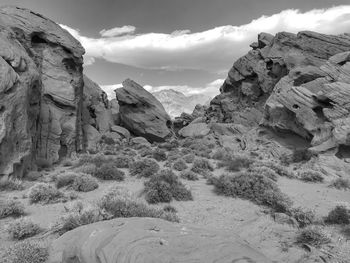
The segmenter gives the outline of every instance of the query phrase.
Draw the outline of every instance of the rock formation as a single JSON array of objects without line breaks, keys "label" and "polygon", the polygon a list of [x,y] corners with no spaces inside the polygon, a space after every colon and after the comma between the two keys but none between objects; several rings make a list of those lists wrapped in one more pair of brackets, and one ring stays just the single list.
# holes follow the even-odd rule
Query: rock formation
[{"label": "rock formation", "polygon": [[38,158],[46,160],[51,163],[56,161],[73,151],[78,151],[83,148],[82,135],[82,121],[81,114],[83,94],[83,82],[82,67],[84,50],[78,41],[73,38],[69,33],[50,20],[29,10],[15,7],[5,7],[0,9],[0,63],[1,67],[0,102],[0,175],[22,175],[25,170],[31,166],[33,159]]},{"label": "rock formation", "polygon": [[147,262],[147,263],[154,262],[216,262],[221,263],[228,262],[257,262],[261,263],[273,262],[228,231],[213,230],[206,228],[200,228],[170,222],[159,219],[145,218],[122,218],[113,220],[96,223],[81,227],[68,232],[52,244],[50,254],[49,263],[62,263],[66,262],[87,263],[92,263],[103,262],[107,263],[122,262],[126,263]]},{"label": "rock formation", "polygon": [[277,83],[293,69],[299,67],[320,67],[333,55],[350,50],[350,35],[342,35],[336,36],[320,34],[312,32],[301,32],[297,34],[282,32],[274,36],[264,33],[258,35],[258,42],[252,44],[253,49],[235,62],[221,88],[221,94],[213,99],[207,115],[211,121],[239,123],[250,126],[258,124],[263,116],[265,103]]},{"label": "rock formation", "polygon": [[167,137],[171,136],[171,120],[169,116],[162,105],[153,95],[148,92],[141,86],[135,82],[129,79],[128,79],[123,82],[123,87],[115,90],[117,99],[119,104],[119,113],[121,125],[126,128],[135,135],[144,137],[150,141],[164,141]]}]

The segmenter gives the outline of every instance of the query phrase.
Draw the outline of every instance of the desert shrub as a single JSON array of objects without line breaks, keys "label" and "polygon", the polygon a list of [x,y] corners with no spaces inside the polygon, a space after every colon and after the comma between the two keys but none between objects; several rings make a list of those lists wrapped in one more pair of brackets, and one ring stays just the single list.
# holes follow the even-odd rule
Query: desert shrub
[{"label": "desert shrub", "polygon": [[123,181],[125,177],[125,173],[117,168],[113,163],[109,162],[108,162],[104,164],[103,164],[99,167],[97,167],[94,174],[93,175],[98,178],[104,180],[112,180]]},{"label": "desert shrub", "polygon": [[48,247],[42,243],[37,241],[29,240],[18,242],[11,246],[7,248],[3,255],[2,260],[4,260],[4,263],[45,263],[49,256]]},{"label": "desert shrub", "polygon": [[10,200],[6,200],[3,204],[0,205],[0,220],[1,218],[10,217],[17,217],[21,216],[25,214],[25,209],[23,204],[19,201],[8,199]]},{"label": "desert shrub", "polygon": [[278,175],[275,171],[268,167],[262,166],[258,167],[254,167],[248,170],[250,171],[250,172],[259,174],[271,179],[271,180],[276,181],[277,181]]},{"label": "desert shrub", "polygon": [[298,226],[303,228],[314,223],[315,219],[315,213],[311,210],[307,210],[300,208],[293,208],[288,211],[288,215],[292,216],[298,223],[300,225]]},{"label": "desert shrub", "polygon": [[159,161],[163,161],[167,160],[167,155],[165,151],[161,149],[157,148],[154,150],[152,155],[155,160]]},{"label": "desert shrub", "polygon": [[75,191],[86,192],[92,191],[98,188],[99,184],[98,184],[97,180],[90,175],[84,174],[81,175],[76,177],[72,183],[72,187]]},{"label": "desert shrub", "polygon": [[40,158],[39,158],[36,160],[36,164],[39,169],[47,169],[52,167],[52,162],[46,159]]},{"label": "desert shrub", "polygon": [[132,176],[145,177],[149,177],[156,173],[157,173],[160,168],[157,162],[154,160],[146,158],[143,159],[138,161],[136,161],[130,165],[130,173]]},{"label": "desert shrub", "polygon": [[47,183],[38,183],[36,184],[30,188],[28,196],[29,198],[30,203],[44,203],[44,204],[56,202],[61,201],[63,197],[64,199],[64,194],[58,190],[53,186]]},{"label": "desert shrub", "polygon": [[269,207],[278,212],[285,212],[289,210],[291,205],[291,202],[289,198],[281,192],[276,183],[270,179],[262,175],[247,172],[249,173],[229,174],[223,174],[213,182],[214,184],[216,193],[221,194],[228,196],[237,197],[249,200],[261,205],[265,205]]},{"label": "desert shrub", "polygon": [[301,244],[307,244],[315,247],[319,247],[324,244],[330,243],[332,241],[331,240],[321,228],[317,226],[310,226],[306,228],[305,228],[300,231],[299,232],[296,238],[296,243]]},{"label": "desert shrub", "polygon": [[158,145],[158,147],[162,149],[164,149],[168,151],[170,151],[174,148],[176,148],[169,142],[165,142]]},{"label": "desert shrub", "polygon": [[186,138],[180,142],[180,144],[181,146],[186,148],[190,147],[194,142],[195,144],[195,139],[191,137],[188,137]]},{"label": "desert shrub", "polygon": [[350,222],[350,211],[344,206],[337,206],[329,212],[324,221],[329,224],[349,224]]},{"label": "desert shrub", "polygon": [[288,165],[292,163],[306,162],[310,160],[311,160],[312,157],[316,155],[316,154],[311,152],[308,148],[305,148],[301,149],[296,149],[289,155],[282,155],[280,159],[282,163]]},{"label": "desert shrub", "polygon": [[103,164],[108,162],[112,159],[109,159],[111,158],[101,154],[84,154],[79,156],[78,165],[79,166],[89,164],[93,164],[97,167],[99,167]]},{"label": "desert shrub", "polygon": [[181,178],[194,181],[195,180],[199,180],[199,178],[198,174],[197,174],[192,171],[185,171],[181,173],[180,176]]},{"label": "desert shrub", "polygon": [[133,159],[127,156],[118,156],[116,157],[115,157],[113,162],[116,167],[119,168],[129,168],[129,164],[132,163]]},{"label": "desert shrub", "polygon": [[183,155],[192,154],[193,153],[191,149],[187,148],[182,148],[181,151],[182,156]]},{"label": "desert shrub", "polygon": [[185,154],[187,155],[183,156],[183,161],[184,159],[186,163],[193,163],[195,159],[195,155],[190,153],[191,154]]},{"label": "desert shrub", "polygon": [[162,209],[153,208],[140,200],[125,194],[121,194],[117,192],[110,192],[103,196],[99,201],[98,206],[101,210],[105,211],[110,214],[113,218],[124,217],[142,217],[161,218],[169,221],[176,222],[180,221],[174,213],[166,212]]},{"label": "desert shrub", "polygon": [[134,150],[130,148],[124,148],[121,153],[123,155],[124,155],[128,156],[133,157],[137,156],[137,152]]},{"label": "desert shrub", "polygon": [[213,171],[214,169],[213,167],[208,160],[204,159],[196,159],[193,164],[191,170],[192,171],[196,173],[201,174],[206,173],[208,171]]},{"label": "desert shrub", "polygon": [[229,157],[230,153],[229,154],[228,150],[221,148],[217,150],[212,154],[211,158],[212,156],[212,159],[219,160],[225,160],[225,157],[226,159],[228,155]]},{"label": "desert shrub", "polygon": [[94,175],[97,167],[95,166],[97,165],[90,163],[92,164],[85,163],[87,164],[84,164],[74,169],[74,171],[78,173],[82,173],[87,174]]},{"label": "desert shrub", "polygon": [[145,195],[146,201],[150,203],[169,202],[173,199],[180,201],[184,201],[193,200],[192,194],[182,183],[179,179],[177,175],[171,170],[162,170],[157,174],[152,176],[149,181],[145,182]]},{"label": "desert shrub", "polygon": [[321,173],[313,170],[303,170],[305,171],[300,171],[298,174],[301,180],[307,182],[323,182],[324,179]]},{"label": "desert shrub", "polygon": [[143,147],[145,148],[141,148],[139,151],[139,155],[142,157],[151,157],[153,154],[153,149],[150,147]]},{"label": "desert shrub", "polygon": [[5,180],[0,180],[0,191],[7,191],[22,190],[24,189],[24,185],[23,182],[17,179],[3,179]]},{"label": "desert shrub", "polygon": [[177,170],[178,171],[182,171],[188,168],[188,166],[187,166],[185,161],[182,159],[178,159],[173,165],[173,169]]},{"label": "desert shrub", "polygon": [[263,162],[257,162],[252,165],[252,167],[267,167],[273,170],[280,176],[290,178],[295,178],[295,175],[291,172],[285,167],[275,162],[270,161],[267,161]]},{"label": "desert shrub", "polygon": [[57,188],[60,188],[68,186],[73,184],[74,180],[78,177],[80,176],[80,175],[74,172],[67,172],[69,173],[65,173],[57,175],[55,184]]},{"label": "desert shrub", "polygon": [[337,189],[341,189],[345,190],[350,189],[350,180],[348,179],[342,178],[339,178],[335,179],[335,180],[331,182],[329,186],[332,187],[336,188]]},{"label": "desert shrub", "polygon": [[225,167],[227,171],[234,172],[240,171],[243,168],[249,168],[252,163],[253,163],[253,159],[247,156],[241,155],[234,156],[232,155],[230,156],[228,156],[223,160],[219,163],[219,167]]},{"label": "desert shrub", "polygon": [[39,179],[42,175],[40,172],[36,171],[32,171],[28,172],[25,176],[25,180],[31,181],[35,181]]},{"label": "desert shrub", "polygon": [[170,205],[165,205],[163,208],[164,211],[167,212],[173,213],[177,213],[177,209],[174,207]]},{"label": "desert shrub", "polygon": [[26,238],[31,237],[41,232],[41,228],[36,224],[29,219],[24,217],[23,217],[10,222],[6,229],[8,234],[9,234],[12,239],[21,240]]}]

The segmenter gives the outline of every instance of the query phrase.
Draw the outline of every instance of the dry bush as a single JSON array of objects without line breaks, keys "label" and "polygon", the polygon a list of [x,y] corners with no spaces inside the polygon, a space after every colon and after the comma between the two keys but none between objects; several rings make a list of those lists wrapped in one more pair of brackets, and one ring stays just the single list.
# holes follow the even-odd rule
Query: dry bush
[{"label": "dry bush", "polygon": [[49,256],[48,247],[41,242],[29,240],[25,240],[17,243],[7,248],[2,257],[2,262],[7,263],[45,263]]},{"label": "dry bush", "polygon": [[259,174],[271,179],[271,180],[276,181],[277,181],[278,177],[278,175],[275,171],[268,167],[262,166],[258,167],[253,167],[249,169],[249,172]]},{"label": "dry bush", "polygon": [[97,165],[90,163],[92,164],[85,163],[87,164],[84,164],[78,167],[74,168],[74,171],[78,173],[82,173],[87,174],[94,175],[97,167],[95,166]]},{"label": "dry bush", "polygon": [[68,173],[63,173],[56,176],[55,183],[56,187],[59,188],[65,187],[67,186],[71,186],[76,178],[82,175],[79,174],[74,172],[66,172]]},{"label": "dry bush", "polygon": [[330,183],[329,187],[333,187],[340,190],[345,190],[350,189],[350,180],[345,178],[338,178],[336,179]]},{"label": "dry bush", "polygon": [[204,159],[196,159],[193,164],[191,170],[192,171],[199,174],[203,174],[202,175],[208,172],[209,171],[213,171],[214,169],[213,167],[208,160]]},{"label": "dry bush", "polygon": [[175,163],[174,161],[173,168],[174,170],[178,171],[182,171],[188,168],[188,167],[186,163],[183,159],[178,159]]},{"label": "dry bush", "polygon": [[119,156],[115,157],[113,161],[114,165],[118,168],[129,168],[129,165],[133,162],[133,158],[126,156]]},{"label": "dry bush", "polygon": [[99,167],[97,167],[94,174],[92,175],[102,180],[110,180],[123,181],[125,178],[125,173],[117,168],[112,162],[108,162],[104,164],[103,164]]},{"label": "dry bush", "polygon": [[23,216],[25,213],[25,209],[23,204],[19,201],[9,199],[0,205],[0,220],[1,218],[12,217],[16,217]]},{"label": "dry bush", "polygon": [[260,205],[264,205],[269,207],[278,212],[284,212],[289,211],[292,204],[291,200],[284,194],[280,190],[275,182],[268,178],[262,175],[246,172],[237,174],[223,174],[218,178],[214,180],[214,184],[216,193],[221,194],[228,196],[237,197],[249,200],[254,202]]},{"label": "dry bush", "polygon": [[165,151],[161,149],[157,148],[153,151],[152,156],[153,158],[158,161],[163,161],[167,160],[167,155]]},{"label": "dry bush", "polygon": [[280,176],[290,178],[295,178],[295,177],[294,173],[290,172],[287,168],[275,162],[269,161],[266,161],[262,162],[256,162],[250,167],[267,167],[273,170]]},{"label": "dry bush", "polygon": [[232,172],[237,172],[244,168],[249,168],[254,161],[251,157],[246,156],[242,155],[229,155],[220,162],[219,161],[218,167],[225,167],[226,170]]},{"label": "dry bush", "polygon": [[211,158],[217,160],[224,160],[229,156],[231,155],[230,151],[224,148],[219,148],[221,149],[217,149],[212,155]]},{"label": "dry bush", "polygon": [[336,206],[335,208],[330,211],[324,220],[326,224],[350,224],[350,211],[344,206]]},{"label": "dry bush", "polygon": [[181,152],[182,155],[193,154],[193,151],[191,149],[187,148],[183,148],[182,147]]},{"label": "dry bush", "polygon": [[193,163],[195,159],[195,155],[191,153],[189,154],[185,154],[187,155],[183,156],[183,160],[184,159],[186,163]]},{"label": "dry bush", "polygon": [[65,199],[65,197],[63,193],[58,190],[53,186],[47,183],[37,183],[29,189],[29,193],[28,195],[30,203],[43,203],[43,204],[59,202]]},{"label": "dry bush", "polygon": [[41,232],[42,230],[39,226],[39,225],[35,223],[28,218],[24,217],[23,217],[10,222],[6,229],[7,232],[11,238],[16,240],[20,240],[34,236]]},{"label": "dry bush", "polygon": [[140,156],[143,157],[152,157],[153,153],[153,149],[150,147],[144,147],[142,148],[138,151]]},{"label": "dry bush", "polygon": [[23,190],[25,188],[23,182],[21,180],[15,179],[2,179],[4,180],[0,180],[0,191],[6,191]]},{"label": "dry bush", "polygon": [[94,190],[98,188],[99,186],[97,180],[90,175],[86,174],[82,174],[82,175],[76,177],[73,182],[71,186],[76,191],[85,192],[89,192]]},{"label": "dry bush", "polygon": [[88,164],[93,164],[97,167],[99,167],[105,163],[109,162],[111,159],[111,158],[102,154],[83,154],[79,156],[77,167],[78,166],[80,166]]},{"label": "dry bush", "polygon": [[184,179],[193,181],[198,180],[199,180],[199,178],[198,174],[197,174],[192,171],[185,171],[181,173],[180,176],[180,177]]},{"label": "dry bush", "polygon": [[146,201],[150,203],[169,202],[173,199],[180,201],[184,201],[193,200],[192,194],[182,183],[179,179],[177,175],[171,170],[161,170],[159,173],[151,177],[149,181],[145,182],[145,195]]},{"label": "dry bush", "polygon": [[303,244],[307,244],[315,247],[319,247],[323,245],[331,242],[331,240],[328,236],[322,229],[321,227],[317,226],[310,226],[301,230],[300,230],[296,238],[296,243],[301,245]]},{"label": "dry bush", "polygon": [[289,215],[295,219],[298,223],[299,227],[303,228],[314,223],[316,217],[314,211],[310,210],[306,210],[301,208],[293,208],[288,211],[288,215]]},{"label": "dry bush", "polygon": [[308,169],[308,170],[299,171],[299,173],[298,174],[301,180],[307,182],[323,182],[324,180],[323,175],[319,172],[312,170]]},{"label": "dry bush", "polygon": [[149,177],[158,172],[160,168],[157,162],[154,160],[146,158],[143,159],[138,161],[136,161],[130,165],[130,173],[132,176],[145,177]]},{"label": "dry bush", "polygon": [[170,205],[165,205],[163,208],[164,211],[167,212],[173,213],[177,213],[177,209],[174,207]]}]

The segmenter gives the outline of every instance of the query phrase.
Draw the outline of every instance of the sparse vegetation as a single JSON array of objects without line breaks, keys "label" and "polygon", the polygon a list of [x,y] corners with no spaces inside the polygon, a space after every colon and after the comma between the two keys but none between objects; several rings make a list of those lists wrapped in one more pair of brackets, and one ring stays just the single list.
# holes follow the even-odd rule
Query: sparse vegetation
[{"label": "sparse vegetation", "polygon": [[76,177],[73,182],[72,184],[72,188],[76,191],[85,192],[89,192],[94,190],[98,188],[99,184],[98,184],[97,180],[90,175],[86,174],[82,174],[82,175]]},{"label": "sparse vegetation", "polygon": [[344,206],[336,206],[335,208],[330,211],[325,219],[325,222],[328,224],[350,224],[350,211]]},{"label": "sparse vegetation", "polygon": [[78,164],[76,165],[80,166],[88,164],[94,164],[96,167],[100,167],[101,165],[110,161],[110,157],[100,154],[84,154],[79,156]]},{"label": "sparse vegetation", "polygon": [[178,159],[173,165],[173,169],[177,171],[182,171],[188,168],[188,167],[186,163],[183,159]]},{"label": "sparse vegetation", "polygon": [[193,164],[191,170],[192,171],[199,174],[204,174],[208,172],[209,171],[213,171],[214,169],[213,167],[208,160],[204,159],[196,159]]},{"label": "sparse vegetation", "polygon": [[295,175],[291,172],[285,167],[275,162],[270,161],[267,161],[263,162],[256,162],[251,166],[254,167],[267,167],[273,170],[280,176],[290,178],[295,178]]},{"label": "sparse vegetation", "polygon": [[143,159],[138,161],[136,161],[130,165],[130,173],[132,176],[145,177],[149,177],[158,172],[160,168],[157,162],[154,160],[146,158]]},{"label": "sparse vegetation", "polygon": [[193,163],[195,159],[195,155],[190,153],[191,154],[186,154],[183,158],[186,163]]},{"label": "sparse vegetation", "polygon": [[176,213],[177,213],[177,209],[174,207],[170,205],[167,205],[163,207],[163,209],[165,212]]},{"label": "sparse vegetation", "polygon": [[331,182],[329,186],[332,187],[333,187],[340,190],[346,190],[350,189],[350,180],[345,178],[339,178],[335,179],[335,180]]},{"label": "sparse vegetation", "polygon": [[253,159],[247,156],[241,155],[234,155],[236,156],[230,155],[232,156],[228,156],[221,161],[218,165],[220,166],[218,167],[225,167],[227,171],[233,172],[237,172],[244,168],[249,168],[252,163],[253,163]]},{"label": "sparse vegetation", "polygon": [[299,226],[299,227],[303,228],[314,223],[315,219],[315,214],[314,212],[310,210],[306,210],[301,208],[293,208],[287,213],[291,216],[298,222]]},{"label": "sparse vegetation", "polygon": [[285,155],[287,154],[282,155],[280,159],[283,164],[288,165],[292,163],[297,163],[310,161],[312,157],[316,155],[317,154],[312,153],[308,148],[303,148],[301,149],[296,149],[289,155]]},{"label": "sparse vegetation", "polygon": [[167,160],[167,155],[165,151],[161,149],[157,148],[154,150],[152,155],[155,160],[159,161],[163,161]]},{"label": "sparse vegetation", "polygon": [[262,166],[256,166],[258,167],[254,167],[249,170],[250,172],[262,175],[268,178],[269,178],[274,181],[277,181],[278,177],[278,174],[272,169],[268,167]]},{"label": "sparse vegetation", "polygon": [[33,222],[28,218],[24,217],[23,217],[10,222],[6,229],[11,238],[17,240],[21,240],[30,237],[34,236],[40,232],[41,232],[41,229],[38,225]]},{"label": "sparse vegetation", "polygon": [[225,160],[226,157],[230,155],[229,151],[228,150],[224,148],[219,148],[221,149],[217,149],[212,155],[212,159],[219,160]]},{"label": "sparse vegetation", "polygon": [[197,174],[192,171],[185,171],[181,173],[180,176],[180,177],[184,179],[193,181],[195,180],[199,180],[199,178],[198,174]]},{"label": "sparse vegetation", "polygon": [[265,205],[269,207],[278,212],[285,212],[289,210],[291,205],[291,200],[287,196],[282,193],[274,181],[262,175],[253,173],[245,172],[236,174],[224,174],[220,176],[220,177],[213,181],[215,187],[215,191],[219,194],[247,199],[261,205]]},{"label": "sparse vegetation", "polygon": [[187,189],[185,187],[181,182],[176,174],[171,170],[161,170],[159,173],[151,177],[149,181],[145,182],[145,197],[148,203],[170,202],[173,198],[179,201],[184,201],[193,200],[191,192]]},{"label": "sparse vegetation", "polygon": [[309,226],[309,227],[302,229],[298,234],[296,238],[296,243],[301,245],[302,244],[307,244],[315,247],[319,247],[323,245],[331,242],[331,240],[328,236],[322,229],[321,227],[317,226]]},{"label": "sparse vegetation", "polygon": [[4,204],[1,204],[0,207],[0,220],[1,218],[10,217],[16,217],[23,216],[25,213],[25,209],[23,204],[19,201],[18,201],[10,199],[4,202]]},{"label": "sparse vegetation", "polygon": [[97,167],[95,166],[97,165],[90,163],[92,164],[85,163],[87,164],[84,164],[80,166],[75,168],[74,171],[78,173],[80,173],[94,175],[95,172]]},{"label": "sparse vegetation", "polygon": [[313,170],[303,170],[305,171],[300,171],[298,174],[301,180],[307,182],[323,182],[324,179],[321,173]]},{"label": "sparse vegetation", "polygon": [[129,168],[130,163],[132,163],[133,159],[127,156],[118,156],[116,157],[115,157],[113,162],[114,164],[117,168]]},{"label": "sparse vegetation", "polygon": [[110,180],[123,181],[125,177],[125,173],[117,168],[112,162],[108,162],[104,164],[103,164],[99,167],[97,167],[93,175],[98,178],[102,180]]},{"label": "sparse vegetation", "polygon": [[27,240],[16,243],[8,248],[4,253],[1,260],[4,260],[4,263],[43,263],[47,261],[49,254],[47,246],[37,241]]},{"label": "sparse vegetation", "polygon": [[62,201],[63,197],[64,199],[64,194],[58,190],[53,186],[47,183],[38,183],[31,187],[28,194],[30,203],[42,203],[44,204],[57,202]]},{"label": "sparse vegetation", "polygon": [[0,180],[0,191],[7,191],[22,190],[24,189],[24,185],[22,181],[17,179],[3,179],[5,180]]},{"label": "sparse vegetation", "polygon": [[68,186],[73,184],[74,180],[80,175],[74,172],[67,172],[69,173],[64,173],[57,175],[55,182],[57,188],[60,188]]}]

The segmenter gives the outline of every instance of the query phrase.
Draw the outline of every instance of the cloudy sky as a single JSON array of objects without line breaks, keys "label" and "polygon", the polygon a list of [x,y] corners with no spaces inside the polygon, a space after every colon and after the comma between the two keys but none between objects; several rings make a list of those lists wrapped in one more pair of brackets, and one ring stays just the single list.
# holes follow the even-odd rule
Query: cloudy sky
[{"label": "cloudy sky", "polygon": [[214,95],[217,91],[233,62],[249,50],[249,44],[255,41],[257,34],[263,31],[274,34],[280,31],[297,32],[303,30],[311,30],[323,33],[337,34],[350,31],[350,0],[154,0],[25,0],[0,0],[0,4],[12,4],[28,8],[41,13],[55,21],[80,40],[86,50],[85,61],[85,73],[93,80],[104,87],[109,93],[125,79],[130,78],[143,85],[150,91],[169,88],[173,88],[188,94],[203,92]]}]

